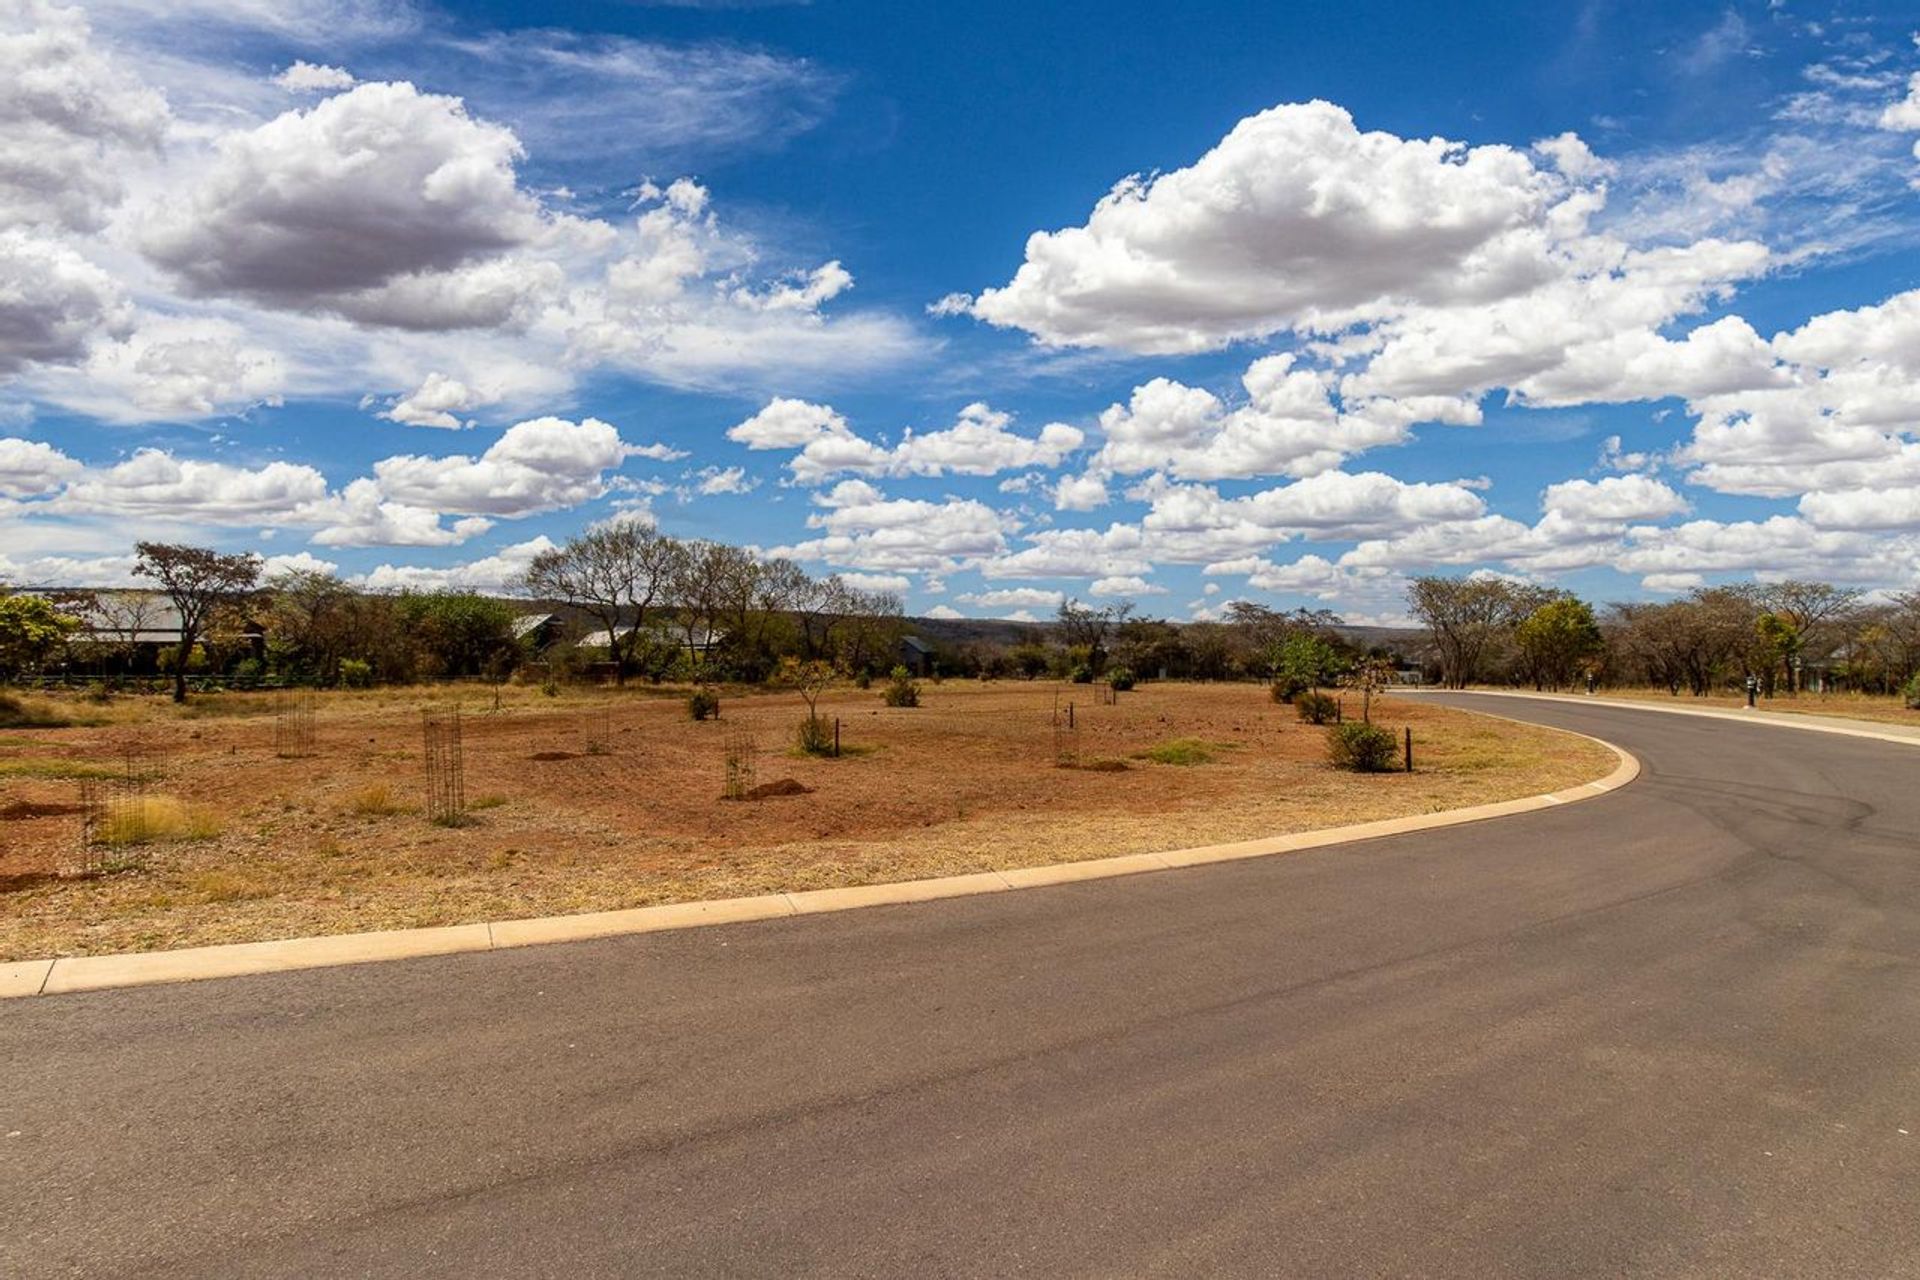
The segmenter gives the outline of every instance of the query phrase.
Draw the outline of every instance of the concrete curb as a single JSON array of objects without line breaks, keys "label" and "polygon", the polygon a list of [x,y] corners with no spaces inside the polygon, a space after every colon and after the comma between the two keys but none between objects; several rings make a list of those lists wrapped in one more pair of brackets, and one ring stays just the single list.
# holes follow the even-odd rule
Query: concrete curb
[{"label": "concrete curb", "polygon": [[1395,695],[1464,694],[1480,697],[1509,698],[1570,703],[1730,721],[1737,723],[1858,737],[1920,747],[1920,729],[1905,732],[1897,728],[1875,729],[1869,721],[1853,721],[1807,713],[1771,712],[1764,709],[1740,710],[1665,705],[1660,703],[1572,694],[1480,689],[1446,690],[1434,688],[1412,689],[1401,688],[1393,691]]},{"label": "concrete curb", "polygon": [[1641,773],[1638,759],[1610,742],[1575,733],[1610,749],[1619,762],[1607,777],[1563,791],[1433,813],[1196,848],[909,881],[538,918],[415,929],[333,935],[162,951],[0,963],[0,999],[189,981],[544,944],[848,910],[1087,881],[1289,853],[1446,827],[1545,809],[1603,795],[1628,784]]}]

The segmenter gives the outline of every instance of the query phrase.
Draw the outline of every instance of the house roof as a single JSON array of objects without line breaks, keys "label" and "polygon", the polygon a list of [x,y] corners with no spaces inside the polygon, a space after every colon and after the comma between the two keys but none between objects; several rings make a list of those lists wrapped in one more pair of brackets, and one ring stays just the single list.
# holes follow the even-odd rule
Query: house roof
[{"label": "house roof", "polygon": [[[61,606],[82,623],[77,639],[113,644],[157,644],[176,643],[180,635],[181,613],[168,598],[151,591],[104,592],[92,601],[69,603]],[[250,632],[265,630],[256,619],[248,618],[243,629]]]},{"label": "house roof", "polygon": [[[717,629],[696,628],[692,633],[691,647],[697,650],[711,648],[721,641],[727,633]],[[690,643],[685,629],[648,624],[647,630],[655,632],[664,642],[685,646]],[[578,647],[605,649],[611,646],[610,632],[602,628],[583,635],[578,642]],[[624,638],[632,634],[636,628],[630,624],[616,628],[611,634]]]},{"label": "house roof", "polygon": [[529,613],[517,616],[511,623],[511,632],[515,639],[521,639],[545,626],[559,624],[563,621],[557,613]]},{"label": "house roof", "polygon": [[933,652],[933,647],[916,636],[910,635],[902,637],[901,644],[918,652],[929,654]]}]

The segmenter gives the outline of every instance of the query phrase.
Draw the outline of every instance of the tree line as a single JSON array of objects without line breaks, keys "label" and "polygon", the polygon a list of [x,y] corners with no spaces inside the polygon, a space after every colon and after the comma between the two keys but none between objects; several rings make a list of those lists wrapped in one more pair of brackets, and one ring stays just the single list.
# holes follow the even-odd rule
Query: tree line
[{"label": "tree line", "polygon": [[[792,562],[717,542],[675,539],[639,523],[617,522],[590,529],[533,559],[513,600],[462,590],[369,592],[322,571],[266,573],[258,556],[179,544],[138,543],[135,572],[152,590],[0,592],[0,679],[126,675],[142,660],[183,699],[194,682],[351,687],[477,677],[501,682],[532,667],[551,683],[577,677],[749,683],[773,679],[785,662],[820,663],[851,678],[887,673],[898,663],[907,625],[899,595],[809,574]],[[1237,602],[1219,622],[1177,623],[1140,614],[1130,602],[1094,606],[1069,598],[1049,624],[1007,624],[1012,637],[928,643],[928,674],[965,677],[1092,680],[1131,675],[1191,679],[1282,678],[1301,687],[1330,683],[1364,654],[1337,632],[1339,617],[1322,610],[1283,611]],[[560,621],[556,629],[526,628],[548,609]]]},{"label": "tree line", "polygon": [[[154,665],[181,701],[196,678],[331,687],[478,677],[502,681],[532,663],[557,682],[603,664],[618,683],[633,677],[761,681],[787,656],[829,661],[850,673],[890,669],[904,624],[901,600],[891,593],[860,590],[836,576],[814,578],[786,559],[766,559],[724,544],[671,539],[639,524],[620,522],[588,531],[533,560],[515,601],[464,590],[368,592],[327,573],[299,570],[267,575],[259,556],[180,544],[138,542],[134,575],[152,582],[153,590],[8,591],[0,586],[0,680],[82,667],[127,672],[139,654],[159,648]],[[550,608],[559,622],[554,628],[522,628]],[[600,649],[583,652],[576,642],[597,634]]]},{"label": "tree line", "polygon": [[1758,692],[1791,694],[1808,687],[1920,696],[1920,590],[1871,597],[1858,589],[1804,580],[1699,587],[1669,602],[1616,602],[1599,609],[1562,590],[1495,577],[1424,577],[1413,579],[1408,594],[1410,610],[1427,630],[1438,678],[1451,688],[1486,682],[1561,689],[1579,683],[1648,686],[1701,696],[1753,680]]}]

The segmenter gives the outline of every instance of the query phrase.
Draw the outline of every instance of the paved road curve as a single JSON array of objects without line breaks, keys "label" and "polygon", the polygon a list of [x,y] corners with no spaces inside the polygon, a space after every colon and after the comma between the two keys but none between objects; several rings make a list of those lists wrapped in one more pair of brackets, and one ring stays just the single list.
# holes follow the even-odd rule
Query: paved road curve
[{"label": "paved road curve", "polygon": [[1920,1272],[1920,749],[1634,711],[1503,700],[1493,710],[1601,734],[1639,753],[1648,771],[1624,792],[1566,809],[1324,852],[1034,891],[649,937],[0,1004],[0,1275],[1196,1274],[1886,1276]]}]

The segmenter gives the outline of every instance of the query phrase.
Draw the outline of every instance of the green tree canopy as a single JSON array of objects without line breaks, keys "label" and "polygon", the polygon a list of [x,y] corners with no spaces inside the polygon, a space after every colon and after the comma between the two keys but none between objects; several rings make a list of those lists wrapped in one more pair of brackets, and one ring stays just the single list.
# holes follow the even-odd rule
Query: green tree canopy
[{"label": "green tree canopy", "polygon": [[39,667],[60,650],[68,637],[81,626],[77,619],[59,612],[51,602],[40,596],[9,593],[0,588],[0,678],[10,679]]}]

